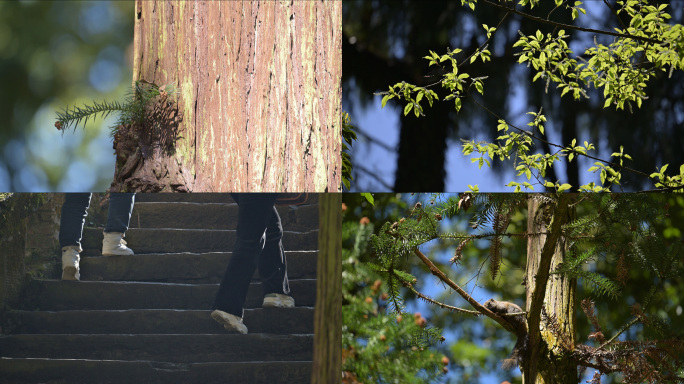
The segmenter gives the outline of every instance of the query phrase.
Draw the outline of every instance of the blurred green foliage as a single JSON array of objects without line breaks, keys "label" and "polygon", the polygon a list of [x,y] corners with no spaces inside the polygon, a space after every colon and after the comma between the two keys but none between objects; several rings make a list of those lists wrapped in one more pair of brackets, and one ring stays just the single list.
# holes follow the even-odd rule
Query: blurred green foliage
[{"label": "blurred green foliage", "polygon": [[64,136],[55,128],[56,112],[65,105],[84,104],[96,99],[122,99],[131,86],[134,1],[5,1],[0,3],[0,111],[5,123],[0,124],[0,191],[104,191],[112,181],[115,157],[107,127],[112,123],[99,119],[86,130]]}]

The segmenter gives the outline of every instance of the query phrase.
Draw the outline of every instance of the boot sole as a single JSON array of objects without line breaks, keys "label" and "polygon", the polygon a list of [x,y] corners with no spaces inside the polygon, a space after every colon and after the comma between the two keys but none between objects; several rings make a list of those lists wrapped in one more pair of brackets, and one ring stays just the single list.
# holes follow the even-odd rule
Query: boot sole
[{"label": "boot sole", "polygon": [[212,319],[213,319],[217,322],[223,325],[226,330],[230,333],[241,334],[247,334],[247,328],[243,326],[245,328],[245,332],[241,332],[238,328],[233,327],[230,323],[222,318],[219,313],[213,312],[211,314]]}]

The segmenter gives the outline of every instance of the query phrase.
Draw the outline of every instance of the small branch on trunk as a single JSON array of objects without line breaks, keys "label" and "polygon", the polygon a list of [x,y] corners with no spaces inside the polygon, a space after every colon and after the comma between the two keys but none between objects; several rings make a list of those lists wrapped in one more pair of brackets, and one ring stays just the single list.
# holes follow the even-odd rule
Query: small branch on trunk
[{"label": "small branch on trunk", "polygon": [[441,270],[434,265],[434,263],[417,248],[415,248],[414,252],[423,262],[429,269],[431,273],[437,277],[455,291],[476,309],[481,313],[494,320],[507,330],[513,333],[517,333],[517,331],[502,317],[486,308],[445,275]]}]

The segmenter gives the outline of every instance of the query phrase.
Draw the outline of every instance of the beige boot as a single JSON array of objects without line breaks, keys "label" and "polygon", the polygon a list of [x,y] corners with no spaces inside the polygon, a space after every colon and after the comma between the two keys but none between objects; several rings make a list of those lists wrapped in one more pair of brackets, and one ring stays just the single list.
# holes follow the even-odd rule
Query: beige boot
[{"label": "beige boot", "polygon": [[295,307],[294,299],[290,296],[284,294],[270,293],[265,296],[263,300],[262,307],[272,307],[287,308],[291,308]]},{"label": "beige boot", "polygon": [[123,241],[124,233],[109,232],[104,232],[103,246],[102,251],[102,256],[127,255],[132,255],[135,253],[131,249],[126,246],[126,242],[124,239]]},{"label": "beige boot", "polygon": [[79,266],[80,258],[79,253],[83,250],[78,246],[67,246],[62,248],[62,270],[63,268],[62,280],[80,280]]},{"label": "beige boot", "polygon": [[211,312],[211,316],[214,320],[223,325],[225,329],[231,333],[237,333],[246,334],[248,333],[248,329],[243,323],[241,318],[223,311],[215,310]]}]

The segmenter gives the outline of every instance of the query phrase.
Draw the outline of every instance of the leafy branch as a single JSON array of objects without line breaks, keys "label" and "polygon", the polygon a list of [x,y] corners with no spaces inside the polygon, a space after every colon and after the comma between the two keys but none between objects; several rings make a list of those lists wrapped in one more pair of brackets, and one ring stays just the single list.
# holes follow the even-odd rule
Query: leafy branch
[{"label": "leafy branch", "polygon": [[[619,110],[626,106],[631,110],[633,101],[639,109],[647,97],[645,91],[648,82],[657,71],[684,70],[684,26],[667,24],[670,15],[665,12],[666,4],[651,7],[646,0],[617,1],[621,8],[617,10],[607,4],[614,14],[626,13],[630,18],[629,26],[616,33],[582,28],[550,22],[489,1],[482,0],[486,3],[497,6],[535,21],[566,28],[619,37],[613,43],[607,46],[594,41],[594,47],[587,48],[582,58],[570,59],[573,52],[569,47],[565,30],[546,35],[539,31],[529,36],[522,35],[512,47],[520,47],[518,64],[526,63],[537,72],[532,80],[545,79],[547,92],[550,82],[556,83],[561,95],[572,94],[575,100],[589,98],[588,91],[591,87],[602,89],[605,99],[604,108],[614,105]],[[477,101],[471,94],[472,87],[483,96],[486,76],[474,78],[459,69],[464,62],[472,63],[479,58],[485,63],[491,56],[486,45],[503,21],[495,27],[483,26],[488,40],[465,60],[459,63],[455,57],[462,49],[449,49],[441,56],[433,51],[426,58],[430,66],[448,62],[453,70],[446,70],[440,81],[423,87],[401,82],[389,87],[388,92],[383,92],[382,107],[392,98],[405,99],[404,116],[413,111],[416,117],[425,115],[420,102],[425,98],[430,105],[441,98],[430,88],[439,84],[448,92],[443,101],[454,100],[456,112],[460,111],[463,99],[468,98],[488,113],[497,118],[497,130],[502,134],[493,142],[477,142],[473,140],[463,140],[463,155],[469,155],[476,151],[480,156],[471,161],[491,166],[490,160],[498,159],[502,161],[512,158],[518,176],[525,175],[528,181],[534,176],[536,184],[559,191],[570,190],[573,186],[545,179],[546,171],[564,156],[570,162],[576,157],[583,156],[596,162],[586,171],[600,174],[601,185],[592,182],[577,187],[579,191],[610,191],[612,186],[620,184],[622,170],[631,172],[650,180],[659,191],[684,191],[684,164],[680,166],[679,174],[666,175],[667,165],[650,174],[625,166],[624,159],[631,160],[631,156],[625,153],[622,147],[611,155],[613,161],[602,159],[587,153],[596,146],[586,141],[580,146],[575,138],[570,145],[558,145],[543,138],[545,117],[541,112],[528,112],[534,119],[528,124],[533,130],[526,131],[511,124]],[[553,153],[533,153],[534,141],[559,149]],[[535,189],[532,183],[525,181],[507,183],[517,191]],[[585,12],[579,0],[572,6],[566,5],[572,12],[573,19]],[[521,0],[520,4],[535,7],[539,0]],[[462,4],[474,9],[477,0],[462,0]],[[557,8],[565,3],[561,0],[555,0]],[[469,186],[474,192],[478,186]]]}]

